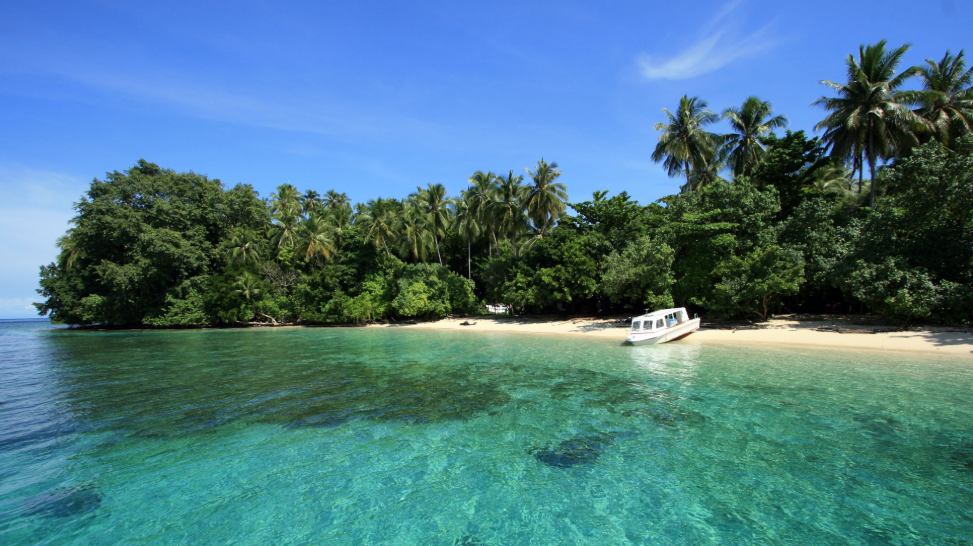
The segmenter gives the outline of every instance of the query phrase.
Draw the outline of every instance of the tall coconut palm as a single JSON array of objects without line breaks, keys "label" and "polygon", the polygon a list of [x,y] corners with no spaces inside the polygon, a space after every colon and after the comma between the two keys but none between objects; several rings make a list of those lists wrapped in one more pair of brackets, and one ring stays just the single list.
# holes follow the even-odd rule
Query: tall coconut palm
[{"label": "tall coconut palm", "polygon": [[272,246],[278,252],[282,249],[293,245],[296,239],[298,226],[301,218],[295,209],[289,208],[285,208],[274,214],[274,222],[270,225],[269,232]]},{"label": "tall coconut palm", "polygon": [[725,136],[726,143],[730,148],[730,163],[735,176],[748,175],[763,156],[764,148],[762,140],[774,129],[786,127],[788,119],[782,115],[773,116],[770,101],[762,101],[755,96],[749,96],[740,107],[730,107],[723,111],[722,118],[728,121],[733,132]]},{"label": "tall coconut palm", "polygon": [[685,189],[690,192],[693,189],[699,190],[716,183],[726,183],[726,181],[720,174],[728,168],[732,160],[732,153],[735,149],[727,144],[718,144],[713,156],[705,160],[694,168],[690,177],[690,183]]},{"label": "tall coconut palm", "polygon": [[350,200],[347,194],[337,192],[333,189],[326,192],[322,200],[322,203],[325,209],[331,210],[340,207],[350,207]]},{"label": "tall coconut palm", "polygon": [[233,230],[226,255],[227,262],[231,264],[252,262],[256,264],[260,261],[263,253],[261,237],[253,229],[240,227]]},{"label": "tall coconut palm", "polygon": [[481,235],[482,231],[475,209],[472,205],[471,194],[470,190],[464,190],[460,197],[453,198],[451,204],[453,211],[454,221],[459,235],[467,240],[468,246],[468,278],[471,278],[471,246],[472,240]]},{"label": "tall coconut palm", "polygon": [[493,197],[497,182],[497,176],[491,172],[476,171],[468,180],[470,187],[468,191],[468,197],[473,213],[477,218],[483,228],[484,234],[488,234],[488,256],[492,254],[494,246],[497,242],[495,221],[492,216],[492,209]]},{"label": "tall coconut palm", "polygon": [[562,173],[555,162],[548,163],[542,158],[532,170],[525,168],[532,181],[532,185],[528,187],[524,206],[531,221],[541,229],[541,237],[545,236],[549,228],[549,219],[557,219],[566,208],[565,202],[568,198],[567,189],[563,183],[555,182]]},{"label": "tall coconut palm", "polygon": [[329,259],[335,250],[333,232],[326,219],[320,214],[312,214],[299,224],[296,235],[295,254],[301,257],[309,264],[316,263],[319,259]]},{"label": "tall coconut palm", "polygon": [[498,184],[494,190],[494,199],[492,205],[493,212],[492,216],[497,224],[498,228],[511,243],[515,257],[518,253],[517,236],[527,230],[527,218],[525,214],[525,207],[528,197],[528,188],[522,184],[523,176],[515,176],[511,170],[506,178],[501,176],[497,178]]},{"label": "tall coconut palm", "polygon": [[273,211],[278,214],[287,211],[296,212],[300,212],[301,208],[301,196],[296,188],[289,184],[283,184],[277,187],[277,192],[270,194],[270,200]]},{"label": "tall coconut palm", "polygon": [[431,232],[440,266],[443,262],[439,246],[440,238],[445,235],[450,223],[450,211],[448,206],[449,202],[446,196],[446,188],[441,184],[428,184],[426,189],[418,188],[414,198],[420,209],[428,218],[428,227]]},{"label": "tall coconut palm", "polygon": [[[813,103],[830,111],[827,117],[815,126],[815,130],[824,130],[825,134],[822,140],[831,147],[831,156],[844,160],[858,153],[860,166],[867,159],[873,181],[876,176],[876,161],[900,154],[919,143],[917,133],[926,129],[928,123],[910,109],[908,105],[917,104],[920,93],[900,90],[907,80],[917,74],[919,68],[911,67],[896,75],[897,69],[910,46],[906,44],[894,50],[886,51],[886,40],[873,45],[860,47],[858,59],[851,55],[847,57],[848,84],[842,84],[825,80],[821,82],[836,92],[838,97],[822,97]],[[874,207],[877,184],[872,184],[869,204]],[[859,181],[860,185],[863,168],[859,168]]]},{"label": "tall coconut palm", "polygon": [[397,200],[378,198],[368,202],[359,216],[358,221],[366,231],[366,237],[373,242],[376,246],[384,249],[387,257],[390,257],[389,244],[394,242],[396,234],[394,227],[397,220],[397,213],[402,206]]},{"label": "tall coconut palm", "polygon": [[936,138],[947,147],[953,139],[972,133],[973,123],[973,68],[967,70],[962,49],[958,55],[952,56],[948,50],[939,63],[926,58],[926,65],[920,66],[917,75],[922,82],[924,90],[921,94],[921,106],[917,112],[932,125]]},{"label": "tall coconut palm", "polygon": [[324,214],[325,223],[332,233],[336,248],[340,248],[345,234],[352,225],[352,219],[353,213],[350,207],[346,205],[332,208]]},{"label": "tall coconut palm", "polygon": [[559,218],[549,216],[543,219],[543,223],[539,225],[535,223],[529,227],[524,238],[519,244],[518,252],[522,255],[527,252],[538,242],[545,236],[544,234],[552,229],[557,225]]},{"label": "tall coconut palm", "polygon": [[425,262],[429,250],[432,245],[432,239],[428,216],[421,210],[420,206],[415,200],[410,198],[405,203],[395,225],[395,230],[398,234],[397,243],[400,254],[406,257],[410,257],[414,263]]},{"label": "tall coconut palm", "polygon": [[307,190],[301,197],[301,208],[305,215],[309,214],[314,211],[319,209],[322,205],[321,196],[315,190]]},{"label": "tall coconut palm", "polygon": [[668,123],[657,123],[653,129],[663,132],[651,157],[654,162],[662,162],[669,176],[684,174],[686,178],[688,191],[692,191],[692,171],[702,167],[713,158],[721,137],[706,130],[705,127],[718,121],[719,116],[707,109],[707,103],[697,98],[684,95],[675,114],[664,108]]}]

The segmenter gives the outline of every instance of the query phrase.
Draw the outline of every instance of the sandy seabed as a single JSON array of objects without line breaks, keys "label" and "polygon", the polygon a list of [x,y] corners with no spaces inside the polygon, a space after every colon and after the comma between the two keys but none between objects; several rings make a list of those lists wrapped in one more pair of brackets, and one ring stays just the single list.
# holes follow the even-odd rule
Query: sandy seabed
[{"label": "sandy seabed", "polygon": [[[703,324],[701,329],[674,343],[789,345],[807,346],[829,349],[869,350],[925,353],[973,357],[973,330],[960,328],[932,327],[901,329],[850,322],[840,318],[820,320],[802,320],[779,318],[750,326],[735,327],[727,323]],[[499,316],[493,317],[449,318],[443,320],[410,324],[382,324],[369,327],[429,329],[590,336],[616,339],[622,343],[627,336],[628,325],[615,318],[555,318]],[[463,325],[464,321],[475,324]],[[841,331],[821,331],[830,329]]]}]

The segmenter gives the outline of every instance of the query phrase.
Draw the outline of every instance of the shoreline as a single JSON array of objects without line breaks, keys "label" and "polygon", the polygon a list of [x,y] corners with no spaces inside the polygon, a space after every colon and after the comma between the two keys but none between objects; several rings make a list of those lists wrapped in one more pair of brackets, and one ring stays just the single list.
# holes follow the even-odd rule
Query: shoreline
[{"label": "shoreline", "polygon": [[[674,343],[741,344],[799,346],[822,349],[883,351],[973,357],[973,331],[947,327],[928,327],[912,329],[898,329],[880,325],[862,323],[838,318],[819,320],[801,320],[785,318],[777,318],[756,325],[716,322],[705,324],[698,330]],[[628,324],[618,322],[618,318],[568,318],[504,317],[479,317],[449,318],[428,322],[381,324],[370,324],[367,328],[399,328],[583,336],[613,339],[623,342],[628,332]],[[460,326],[465,320],[475,325]]]}]

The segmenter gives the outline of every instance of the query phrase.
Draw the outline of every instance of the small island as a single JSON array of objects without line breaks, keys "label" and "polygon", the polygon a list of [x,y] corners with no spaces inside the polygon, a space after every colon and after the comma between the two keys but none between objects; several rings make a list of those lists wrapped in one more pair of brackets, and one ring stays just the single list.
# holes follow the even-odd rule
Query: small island
[{"label": "small island", "polygon": [[[837,94],[815,102],[828,112],[816,129],[825,131],[820,139],[799,131],[776,134],[788,121],[755,96],[717,116],[700,98],[686,96],[655,128],[662,133],[651,157],[685,182],[680,193],[643,205],[624,192],[611,196],[600,190],[587,200],[570,201],[557,163],[542,159],[521,174],[475,171],[459,195],[449,196],[444,185],[431,183],[400,199],[380,197],[354,205],[345,193],[281,186],[266,199],[245,183],[229,187],[202,174],[173,172],[141,159],[132,169],[96,179],[77,205],[73,226],[59,241],[60,259],[41,268],[40,312],[59,324],[128,327],[181,327],[301,324],[365,324],[486,313],[488,304],[504,304],[516,314],[638,314],[644,309],[684,306],[708,319],[740,317],[765,321],[775,313],[876,314],[896,324],[969,324],[973,319],[973,141],[970,131],[970,78],[962,53],[896,73],[904,48],[889,51],[882,41],[848,58],[849,83],[823,82]],[[725,118],[734,131],[725,135],[708,132],[707,125]],[[908,79],[919,80],[924,92],[898,89]]]}]

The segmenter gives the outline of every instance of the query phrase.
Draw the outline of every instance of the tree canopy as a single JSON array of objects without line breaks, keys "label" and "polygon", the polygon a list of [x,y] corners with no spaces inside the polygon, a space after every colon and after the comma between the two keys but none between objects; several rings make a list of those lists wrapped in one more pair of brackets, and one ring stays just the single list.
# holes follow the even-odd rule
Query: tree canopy
[{"label": "tree canopy", "polygon": [[[293,322],[346,323],[440,317],[485,311],[487,304],[506,303],[519,313],[624,313],[680,305],[710,316],[767,318],[776,311],[871,311],[899,322],[973,323],[973,135],[969,130],[971,77],[963,53],[899,70],[907,46],[889,50],[883,40],[847,57],[848,83],[824,82],[837,94],[815,102],[827,110],[820,139],[799,130],[775,134],[787,121],[756,95],[722,111],[730,133],[712,131],[720,119],[699,97],[682,96],[675,112],[664,110],[667,121],[656,125],[661,134],[652,155],[673,176],[686,177],[681,192],[641,205],[626,192],[595,191],[590,199],[570,202],[566,177],[556,162],[541,159],[523,175],[475,170],[456,196],[436,181],[423,182],[411,195],[354,202],[339,189],[302,189],[282,183],[265,199],[244,183],[228,188],[219,181],[193,172],[179,173],[142,160],[130,169],[95,179],[76,205],[71,227],[57,242],[61,251],[56,262],[41,267],[39,312],[62,324],[173,327]],[[922,88],[911,91],[904,86],[913,78]],[[866,184],[863,174],[866,159],[871,173]]]}]

